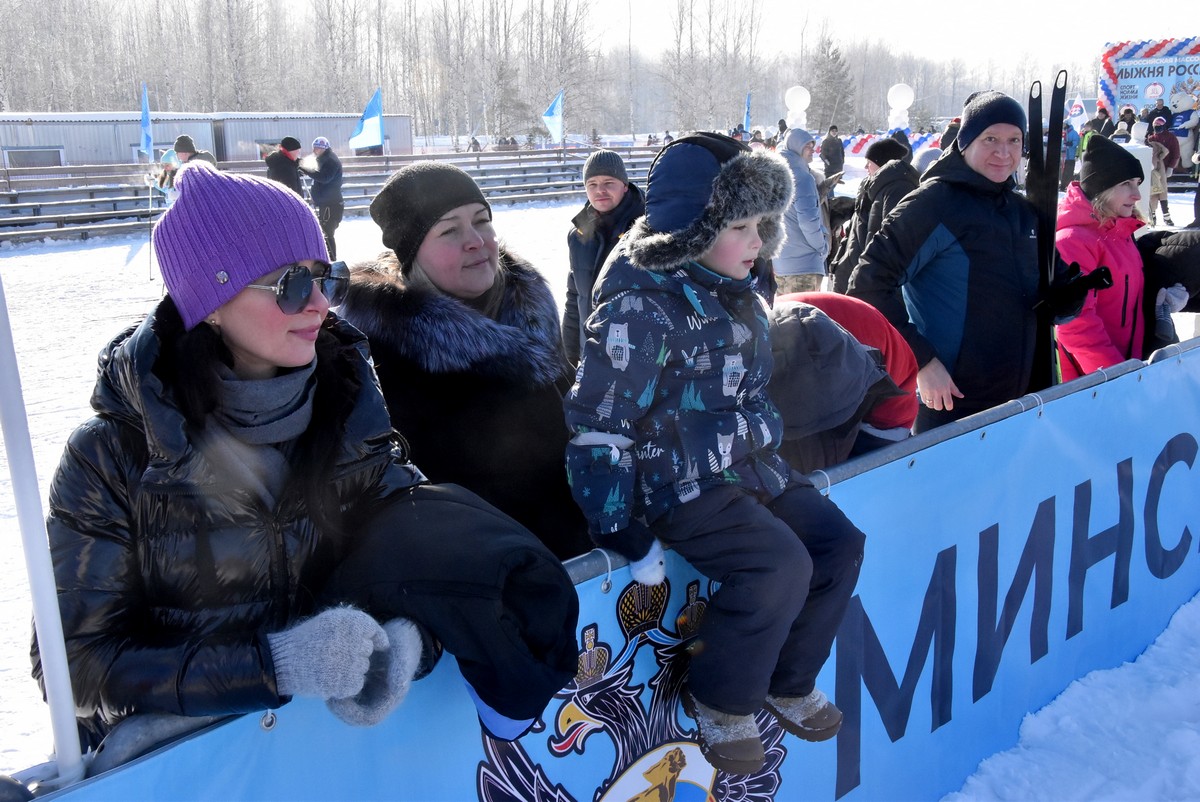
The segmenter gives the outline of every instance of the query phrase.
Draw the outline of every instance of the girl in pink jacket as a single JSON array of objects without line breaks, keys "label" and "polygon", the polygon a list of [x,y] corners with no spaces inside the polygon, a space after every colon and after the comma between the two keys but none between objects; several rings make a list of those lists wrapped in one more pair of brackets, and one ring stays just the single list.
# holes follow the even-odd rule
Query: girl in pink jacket
[{"label": "girl in pink jacket", "polygon": [[1077,262],[1084,275],[1103,265],[1112,270],[1113,286],[1089,291],[1080,314],[1068,323],[1057,325],[1057,346],[1061,375],[1064,382],[1132,358],[1142,358],[1145,321],[1141,306],[1144,287],[1143,265],[1132,234],[1146,223],[1136,206],[1144,176],[1140,162],[1130,152],[1105,137],[1093,136],[1087,141],[1080,180],[1071,183],[1057,210],[1056,241],[1058,253],[1066,263]]}]

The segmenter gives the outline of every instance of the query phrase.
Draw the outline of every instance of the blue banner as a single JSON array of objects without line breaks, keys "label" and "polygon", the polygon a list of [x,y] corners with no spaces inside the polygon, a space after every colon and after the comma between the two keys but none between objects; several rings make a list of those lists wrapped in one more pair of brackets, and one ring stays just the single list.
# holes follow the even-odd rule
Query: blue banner
[{"label": "blue banner", "polygon": [[550,134],[551,141],[557,144],[562,142],[564,130],[563,119],[563,112],[564,90],[560,90],[554,100],[543,115],[543,121]]},{"label": "blue banner", "polygon": [[383,143],[383,116],[381,88],[378,88],[368,103],[356,127],[350,137],[348,143],[351,149],[362,149],[374,147],[381,147]]},{"label": "blue banner", "polygon": [[141,136],[139,150],[147,155],[148,161],[154,162],[153,142],[153,138],[148,100],[148,96],[146,84],[142,83],[141,112],[141,124],[140,122]]}]

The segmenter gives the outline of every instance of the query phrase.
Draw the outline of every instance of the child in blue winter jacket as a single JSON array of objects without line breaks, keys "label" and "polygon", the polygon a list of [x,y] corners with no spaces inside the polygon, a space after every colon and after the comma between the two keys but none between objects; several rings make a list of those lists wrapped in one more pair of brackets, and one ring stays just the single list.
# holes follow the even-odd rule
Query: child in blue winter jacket
[{"label": "child in blue winter jacket", "polygon": [[811,741],[830,739],[840,727],[842,713],[814,686],[857,580],[865,538],[840,510],[778,456],[783,422],[764,390],[772,370],[767,303],[758,291],[770,272],[764,260],[774,254],[783,238],[781,219],[794,191],[790,172],[779,157],[716,134],[693,134],[673,140],[657,157],[649,172],[645,215],[636,222],[599,278],[582,361],[564,407],[574,435],[566,454],[572,489],[597,543],[630,559],[636,581],[656,585],[664,579],[663,545],[670,546],[706,577],[719,582],[692,648],[685,708],[696,719],[701,749],[714,767],[742,775],[760,769],[766,758],[754,714],[767,708],[785,730]]}]

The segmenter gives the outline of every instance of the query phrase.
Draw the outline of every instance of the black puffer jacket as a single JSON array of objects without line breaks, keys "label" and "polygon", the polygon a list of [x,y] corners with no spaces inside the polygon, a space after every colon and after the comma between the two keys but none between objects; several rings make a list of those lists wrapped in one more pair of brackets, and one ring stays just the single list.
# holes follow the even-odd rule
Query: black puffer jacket
[{"label": "black puffer jacket", "polygon": [[432,481],[461,484],[528,528],[562,559],[591,549],[583,517],[570,495],[563,462],[568,436],[561,399],[569,383],[561,347],[557,309],[545,280],[532,266],[501,249],[500,268],[507,278],[498,321],[489,318],[467,304],[446,294],[405,283],[391,250],[354,268],[349,292],[338,312],[369,337],[373,360],[395,426],[411,446],[411,458]]},{"label": "black puffer jacket", "polygon": [[882,227],[883,220],[898,203],[919,185],[919,176],[915,168],[902,160],[891,160],[881,167],[874,176],[862,182],[856,197],[849,232],[833,265],[834,291],[847,294],[851,275],[872,236]]},{"label": "black puffer jacket", "polygon": [[[275,509],[265,509],[257,493],[232,485],[227,474],[217,472],[189,437],[187,424],[154,370],[169,317],[178,315],[161,307],[143,322],[118,336],[101,352],[98,381],[91,401],[97,415],[72,433],[50,489],[48,529],[78,714],[84,733],[99,736],[120,718],[137,711],[199,716],[252,711],[281,705],[266,635],[313,611],[314,598],[367,521],[424,479],[407,461],[391,427],[359,333],[331,314],[319,338],[313,425],[344,426],[334,464],[327,508],[341,520],[320,529],[310,516],[309,497],[293,484],[284,490]],[[34,676],[40,679],[40,663],[34,650]]]},{"label": "black puffer jacket", "polygon": [[[920,185],[896,206],[876,235],[868,243],[850,281],[849,294],[865,300],[880,310],[908,341],[921,368],[937,356],[965,397],[955,400],[953,414],[956,419],[1014,399],[1029,391],[1034,370],[1037,318],[1034,308],[1039,297],[1036,218],[1030,202],[1015,193],[1012,177],[998,184],[970,168],[957,149],[945,153],[925,172]],[[1050,353],[1035,355],[1048,360]]]},{"label": "black puffer jacket", "polygon": [[277,182],[287,187],[297,194],[303,196],[298,162],[287,155],[282,149],[269,153],[264,160],[267,167],[267,178]]}]

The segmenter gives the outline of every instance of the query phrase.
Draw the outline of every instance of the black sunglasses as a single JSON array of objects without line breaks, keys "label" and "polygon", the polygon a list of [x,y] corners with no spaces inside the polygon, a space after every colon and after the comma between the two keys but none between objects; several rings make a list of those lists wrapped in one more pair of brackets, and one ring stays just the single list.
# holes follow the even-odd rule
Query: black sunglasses
[{"label": "black sunglasses", "polygon": [[[297,264],[285,266],[285,271],[274,285],[247,284],[246,287],[274,292],[278,306],[283,313],[290,315],[297,314],[305,308],[311,296],[314,283],[331,306],[338,306],[344,299],[349,285],[349,270],[344,260],[331,263],[317,262],[313,269]],[[314,276],[314,271],[320,274]]]}]

